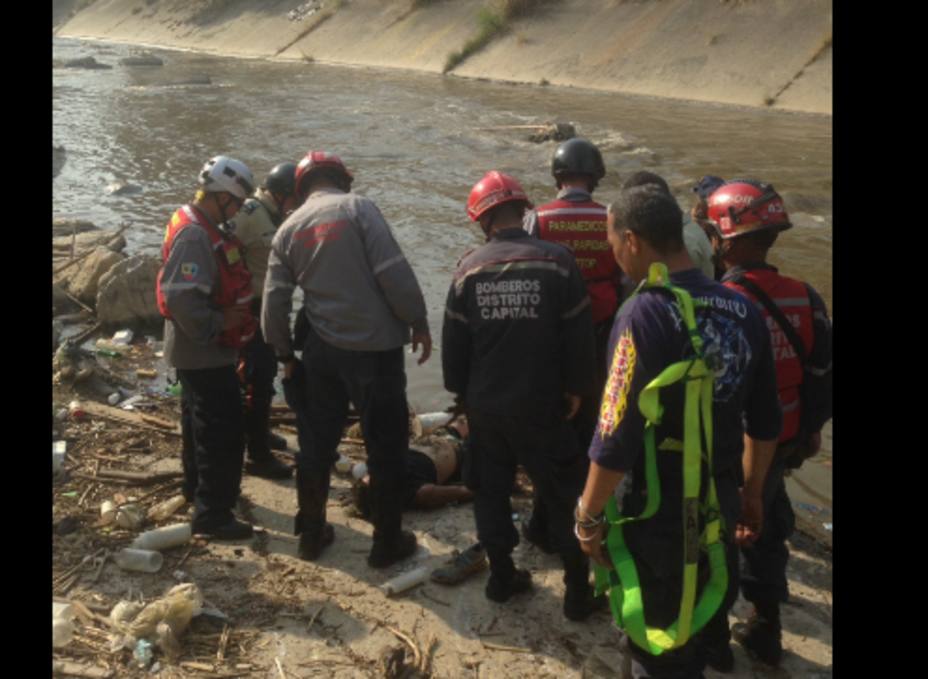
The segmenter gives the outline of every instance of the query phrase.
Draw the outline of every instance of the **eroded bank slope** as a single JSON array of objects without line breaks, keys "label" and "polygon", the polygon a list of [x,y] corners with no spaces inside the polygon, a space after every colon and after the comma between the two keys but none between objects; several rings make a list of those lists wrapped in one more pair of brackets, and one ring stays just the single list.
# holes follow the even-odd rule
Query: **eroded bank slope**
[{"label": "eroded bank slope", "polygon": [[54,0],[53,13],[56,35],[87,37],[192,49],[219,54],[401,68],[440,73],[449,66],[449,56],[483,37],[484,44],[449,71],[461,76],[580,87],[640,94],[832,114],[832,3],[827,0],[562,0],[218,0]]}]

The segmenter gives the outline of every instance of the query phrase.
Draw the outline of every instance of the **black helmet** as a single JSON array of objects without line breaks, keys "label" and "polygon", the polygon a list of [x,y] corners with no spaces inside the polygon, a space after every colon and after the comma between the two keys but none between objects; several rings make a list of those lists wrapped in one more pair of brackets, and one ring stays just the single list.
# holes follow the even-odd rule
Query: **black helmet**
[{"label": "black helmet", "polygon": [[[564,142],[557,148],[551,162],[551,172],[555,179],[559,180],[562,174],[572,174],[589,175],[592,179],[592,186],[595,187],[599,180],[605,176],[606,172],[601,153],[596,146],[586,139],[575,137]],[[560,188],[560,180],[557,184]]]},{"label": "black helmet", "polygon": [[291,162],[286,162],[277,165],[270,171],[264,183],[264,187],[269,191],[286,196],[293,194],[295,187],[295,180],[296,164]]}]

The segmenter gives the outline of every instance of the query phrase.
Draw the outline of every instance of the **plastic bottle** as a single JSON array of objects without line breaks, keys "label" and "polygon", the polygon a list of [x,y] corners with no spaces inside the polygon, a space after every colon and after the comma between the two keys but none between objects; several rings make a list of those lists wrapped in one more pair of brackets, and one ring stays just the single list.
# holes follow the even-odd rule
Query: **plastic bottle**
[{"label": "plastic bottle", "polygon": [[125,570],[153,573],[159,571],[163,563],[163,557],[160,552],[155,551],[126,548],[121,550],[114,555],[114,560],[119,567]]},{"label": "plastic bottle", "polygon": [[139,535],[131,544],[131,548],[136,549],[159,551],[181,545],[189,541],[192,536],[191,523],[179,523],[148,531]]},{"label": "plastic bottle", "polygon": [[70,402],[68,406],[68,412],[71,417],[76,420],[80,420],[87,416],[80,401],[75,400]]},{"label": "plastic bottle", "polygon": [[445,425],[453,419],[453,414],[445,412],[432,412],[418,415],[420,421],[424,430],[433,430]]},{"label": "plastic bottle", "polygon": [[365,462],[359,462],[353,467],[352,472],[352,476],[355,480],[360,481],[368,472],[367,466]]},{"label": "plastic bottle", "polygon": [[133,652],[133,657],[138,668],[147,669],[153,659],[152,648],[152,644],[148,641],[144,639],[139,639]]},{"label": "plastic bottle", "polygon": [[53,454],[52,458],[53,464],[53,474],[57,475],[61,470],[65,457],[67,444],[64,440],[53,442]]},{"label": "plastic bottle", "polygon": [[166,519],[172,515],[187,502],[183,495],[177,495],[157,504],[150,508],[147,514],[148,518],[153,521],[161,521]]},{"label": "plastic bottle", "polygon": [[61,618],[53,618],[53,647],[57,648],[61,648],[67,645],[72,639],[74,631],[74,626],[72,621]]},{"label": "plastic bottle", "polygon": [[424,566],[402,574],[388,581],[381,586],[382,591],[389,597],[407,590],[424,582],[428,577],[429,569]]},{"label": "plastic bottle", "polygon": [[66,646],[72,639],[74,631],[74,626],[73,622],[74,612],[71,603],[53,602],[53,647],[58,648]]},{"label": "plastic bottle", "polygon": [[116,504],[110,500],[108,500],[101,503],[100,510],[101,519],[104,526],[114,522],[116,518],[116,513],[117,511]]}]

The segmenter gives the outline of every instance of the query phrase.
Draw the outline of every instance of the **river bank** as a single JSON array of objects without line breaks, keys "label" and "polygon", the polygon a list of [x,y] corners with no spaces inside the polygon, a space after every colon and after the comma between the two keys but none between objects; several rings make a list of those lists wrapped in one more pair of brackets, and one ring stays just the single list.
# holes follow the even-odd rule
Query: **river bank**
[{"label": "river bank", "polygon": [[405,69],[472,78],[574,87],[653,96],[828,114],[832,112],[832,3],[821,0],[788,0],[770,4],[745,0],[641,0],[566,0],[555,3],[543,0],[349,0],[274,1],[242,0],[145,0],[56,0],[53,4],[53,30],[56,35],[181,48],[223,55]]},{"label": "river bank", "polygon": [[[532,572],[535,592],[502,606],[484,598],[485,572],[453,588],[428,582],[398,597],[386,597],[379,587],[388,579],[418,567],[434,568],[476,540],[471,504],[404,513],[404,526],[416,533],[421,548],[413,557],[382,572],[366,567],[372,527],[353,512],[349,477],[334,473],[326,517],[335,529],[336,540],[317,563],[299,561],[291,526],[297,503],[294,483],[243,476],[239,512],[262,529],[253,539],[223,544],[197,539],[163,551],[163,565],[156,573],[125,572],[113,562],[113,555],[143,531],[189,520],[189,504],[134,529],[101,520],[101,502],[136,503],[144,515],[155,505],[178,494],[180,473],[179,398],[168,391],[160,342],[140,335],[112,357],[100,352],[92,359],[128,392],[142,395],[130,411],[100,403],[102,391],[86,382],[75,385],[63,380],[53,386],[56,438],[67,443],[62,475],[53,482],[52,580],[55,599],[80,603],[73,639],[54,653],[53,661],[82,668],[83,675],[103,678],[152,676],[136,666],[130,649],[109,647],[109,613],[120,600],[154,601],[179,582],[195,583],[211,609],[221,612],[195,617],[180,638],[178,655],[169,660],[159,648],[153,653],[161,679],[185,677],[428,677],[457,679],[461,676],[577,679],[621,676],[622,659],[608,612],[600,612],[584,623],[569,622],[560,615],[563,592],[560,560],[523,541],[514,552],[515,561]],[[832,655],[832,563],[830,549],[799,531],[790,541],[790,601],[782,607],[785,653],[781,669],[772,671],[754,661],[735,643],[736,670],[727,676],[707,669],[707,678],[831,677]],[[293,415],[283,405],[274,410],[275,431],[288,439],[290,451],[282,459],[292,459],[295,442]],[[531,488],[522,482],[513,497],[513,511],[524,517],[531,509]],[[339,451],[353,460],[364,460],[363,448],[348,439]],[[749,606],[740,598],[730,616],[732,624],[747,618]],[[67,415],[67,404],[78,399],[87,415]],[[390,657],[400,673],[386,672]],[[95,346],[92,334],[84,346]]]}]

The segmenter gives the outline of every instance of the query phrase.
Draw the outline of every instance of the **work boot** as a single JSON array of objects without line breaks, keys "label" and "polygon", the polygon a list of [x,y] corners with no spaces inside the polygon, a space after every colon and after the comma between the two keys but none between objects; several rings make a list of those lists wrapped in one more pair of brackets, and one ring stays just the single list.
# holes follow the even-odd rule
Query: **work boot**
[{"label": "work boot", "polygon": [[262,455],[257,455],[245,462],[244,468],[247,473],[253,476],[273,480],[285,480],[291,478],[293,474],[293,470],[291,466],[280,461],[272,454],[269,451]]},{"label": "work boot", "polygon": [[491,573],[486,585],[485,592],[486,598],[499,603],[505,603],[514,595],[532,590],[532,580],[531,575],[527,570],[515,568],[510,578],[504,579],[496,573]]},{"label": "work boot", "polygon": [[401,531],[396,539],[391,541],[381,540],[375,540],[368,557],[368,564],[371,568],[382,569],[411,556],[417,551],[417,541],[415,535],[408,531]]},{"label": "work boot", "polygon": [[764,663],[774,667],[778,666],[783,654],[778,602],[766,602],[761,604],[755,604],[755,609],[746,624],[738,623],[732,627],[732,637]]},{"label": "work boot", "polygon": [[326,523],[326,507],[330,482],[330,475],[328,470],[321,472],[298,468],[296,475],[297,498],[299,511],[294,518],[294,533],[300,536],[298,552],[301,559],[312,561],[318,559],[324,549],[334,541],[334,530],[331,525]]},{"label": "work boot", "polygon": [[324,549],[334,542],[334,529],[331,524],[325,523],[320,533],[316,532],[304,531],[299,533],[298,555],[300,559],[308,561],[314,561],[318,559]]},{"label": "work boot", "polygon": [[271,450],[286,451],[288,448],[288,444],[286,438],[270,431],[268,433],[268,445]]},{"label": "work boot", "polygon": [[197,534],[207,536],[214,540],[241,540],[253,537],[253,528],[251,524],[233,518],[226,523],[210,529],[194,529],[193,532]]}]

